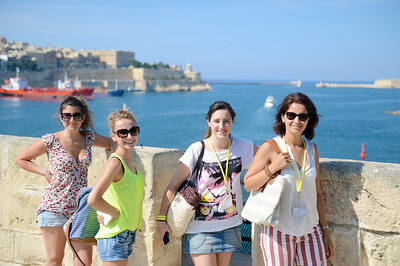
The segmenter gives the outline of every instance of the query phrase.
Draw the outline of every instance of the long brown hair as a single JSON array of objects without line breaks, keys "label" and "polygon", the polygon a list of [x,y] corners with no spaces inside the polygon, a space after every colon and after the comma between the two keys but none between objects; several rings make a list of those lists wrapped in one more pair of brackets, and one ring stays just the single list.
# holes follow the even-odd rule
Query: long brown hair
[{"label": "long brown hair", "polygon": [[309,120],[305,130],[304,130],[303,134],[308,140],[312,140],[315,136],[315,132],[314,130],[317,126],[319,122],[319,116],[316,108],[314,104],[310,98],[303,94],[299,92],[288,94],[285,98],[280,104],[275,115],[275,120],[273,129],[277,135],[285,135],[286,131],[285,123],[283,122],[281,117],[286,113],[292,103],[296,103],[304,105],[309,115]]},{"label": "long brown hair", "polygon": [[[210,121],[212,115],[215,111],[220,110],[228,110],[231,116],[233,122],[236,114],[230,104],[226,102],[222,101],[216,101],[210,106],[207,114],[205,118],[206,118],[207,121]],[[206,139],[211,136],[211,129],[209,126],[206,132],[204,139]]]},{"label": "long brown hair", "polygon": [[85,136],[89,130],[94,130],[93,123],[91,116],[92,112],[89,107],[84,97],[77,95],[73,95],[75,96],[70,96],[61,102],[60,106],[59,107],[59,114],[61,115],[63,110],[68,106],[75,106],[79,108],[81,112],[85,115],[85,118],[82,124],[80,129]]}]

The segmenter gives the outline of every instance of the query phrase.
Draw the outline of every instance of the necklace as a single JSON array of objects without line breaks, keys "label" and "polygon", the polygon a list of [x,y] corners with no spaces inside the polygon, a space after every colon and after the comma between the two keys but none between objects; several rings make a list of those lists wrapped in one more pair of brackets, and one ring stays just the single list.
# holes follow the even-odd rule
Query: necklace
[{"label": "necklace", "polygon": [[224,179],[225,186],[225,190],[227,190],[227,181],[228,167],[229,163],[230,145],[230,140],[228,137],[228,144],[227,159],[226,163],[225,172],[224,171],[217,154],[214,148],[210,137],[209,139],[210,145],[213,151],[219,166],[221,170],[222,175]]},{"label": "necklace", "polygon": [[[298,195],[299,199],[301,195],[301,191],[304,175],[305,170],[306,154],[307,154],[306,147],[304,139],[302,139],[302,140],[304,147],[303,159],[302,172],[300,180],[299,180],[298,176],[297,171],[291,158],[290,162],[295,173],[297,186]],[[285,146],[286,150],[288,153],[288,149],[285,141],[285,137],[283,134],[283,138],[282,136]]]}]

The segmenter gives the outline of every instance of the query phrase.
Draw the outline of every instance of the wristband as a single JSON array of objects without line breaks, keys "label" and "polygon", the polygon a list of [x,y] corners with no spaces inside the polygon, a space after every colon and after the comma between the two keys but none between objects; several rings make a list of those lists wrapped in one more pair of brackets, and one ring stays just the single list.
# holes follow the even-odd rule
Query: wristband
[{"label": "wristband", "polygon": [[322,230],[329,229],[329,227],[330,226],[326,225],[322,227]]},{"label": "wristband", "polygon": [[157,221],[166,221],[166,215],[158,215],[157,217]]}]

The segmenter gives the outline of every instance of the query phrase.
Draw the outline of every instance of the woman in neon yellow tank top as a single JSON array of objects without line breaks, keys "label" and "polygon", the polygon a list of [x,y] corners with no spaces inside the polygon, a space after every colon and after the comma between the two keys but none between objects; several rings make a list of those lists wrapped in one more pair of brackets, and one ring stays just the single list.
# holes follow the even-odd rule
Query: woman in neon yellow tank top
[{"label": "woman in neon yellow tank top", "polygon": [[135,236],[136,231],[140,229],[142,219],[143,199],[143,180],[140,172],[133,163],[132,156],[132,151],[138,141],[138,137],[140,130],[132,113],[124,106],[123,110],[118,110],[110,114],[108,118],[112,138],[117,144],[117,149],[110,157],[106,167],[102,175],[90,193],[88,200],[88,204],[97,210],[100,224],[100,229],[96,236],[98,249],[100,257],[104,265],[126,265],[128,258],[132,253]]}]

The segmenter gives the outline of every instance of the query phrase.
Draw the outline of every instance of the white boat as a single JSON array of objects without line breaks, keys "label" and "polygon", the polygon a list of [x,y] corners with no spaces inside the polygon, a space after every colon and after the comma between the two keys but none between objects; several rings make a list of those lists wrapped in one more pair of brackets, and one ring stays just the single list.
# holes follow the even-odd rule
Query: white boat
[{"label": "white boat", "polygon": [[264,104],[266,108],[272,108],[275,104],[275,100],[273,96],[269,95],[266,99],[265,104]]}]

